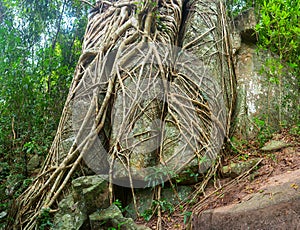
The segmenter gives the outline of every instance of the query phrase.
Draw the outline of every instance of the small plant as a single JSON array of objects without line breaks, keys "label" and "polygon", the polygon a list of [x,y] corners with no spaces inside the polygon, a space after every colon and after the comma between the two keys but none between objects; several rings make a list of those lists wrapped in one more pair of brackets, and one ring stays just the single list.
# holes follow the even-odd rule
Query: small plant
[{"label": "small plant", "polygon": [[256,117],[253,118],[254,122],[257,126],[259,130],[258,129],[257,139],[259,143],[260,147],[261,147],[270,139],[271,133],[269,126],[267,125],[265,121]]},{"label": "small plant", "polygon": [[189,220],[191,215],[192,215],[192,212],[191,211],[187,211],[183,213],[184,217],[184,224],[187,224],[188,220]]},{"label": "small plant", "polygon": [[22,151],[23,151],[29,154],[29,153],[33,153],[36,148],[36,145],[34,141],[30,142],[32,141],[28,142],[26,142],[23,146]]},{"label": "small plant", "polygon": [[276,163],[277,163],[277,159],[276,154],[272,153],[270,154],[268,154],[267,157],[272,160]]},{"label": "small plant", "polygon": [[120,209],[122,209],[122,202],[118,199],[117,199],[112,203],[114,204]]},{"label": "small plant", "polygon": [[197,171],[196,174],[193,170],[189,169],[186,170],[182,172],[185,173],[187,173],[190,177],[194,178],[195,182],[198,182],[198,178],[199,174]]},{"label": "small plant", "polygon": [[164,183],[166,179],[176,178],[177,174],[173,171],[171,170],[167,170],[167,168],[161,167],[155,167],[151,168],[153,169],[152,173],[150,173],[146,176],[144,180],[147,181],[148,181],[147,186],[148,187],[154,187],[159,184],[161,184],[163,188],[164,187]]},{"label": "small plant", "polygon": [[38,229],[41,230],[47,229],[53,227],[54,225],[51,220],[50,211],[49,207],[48,209],[43,209],[38,219]]},{"label": "small plant", "polygon": [[158,205],[160,207],[162,212],[169,212],[167,213],[172,214],[175,210],[174,205],[164,199],[161,200],[156,200],[152,201],[152,209],[146,209],[141,215],[144,219],[145,221],[149,222],[155,212],[153,211],[157,210]]},{"label": "small plant", "polygon": [[230,147],[233,153],[237,154],[240,153],[240,149],[245,149],[247,147],[248,143],[248,141],[243,139],[239,139],[233,136],[230,140],[230,145],[231,143]]},{"label": "small plant", "polygon": [[144,4],[146,4],[142,1],[135,1],[137,2],[133,2],[133,3],[136,7],[135,13],[138,14],[140,14],[141,13],[143,8],[144,8]]},{"label": "small plant", "polygon": [[119,222],[117,228],[113,227],[108,227],[108,230],[119,230],[123,229],[121,228],[125,223],[126,222],[121,222],[120,224]]},{"label": "small plant", "polygon": [[153,213],[152,209],[146,209],[141,215],[144,219],[145,221],[149,222],[153,215]]},{"label": "small plant", "polygon": [[154,206],[155,205],[159,205],[164,213],[165,211],[169,212],[169,214],[172,214],[174,211],[175,210],[173,204],[171,204],[168,200],[167,202],[164,198],[163,200],[157,200],[153,201]]},{"label": "small plant", "polygon": [[300,123],[298,123],[298,124],[294,126],[290,129],[289,133],[293,135],[300,135]]},{"label": "small plant", "polygon": [[250,154],[246,153],[241,155],[238,157],[238,159],[243,161],[247,161],[248,157],[249,159],[249,155]]},{"label": "small plant", "polygon": [[122,213],[123,213],[127,211],[128,211],[129,206],[123,207],[122,202],[118,199],[117,199],[112,203],[114,204],[120,209]]},{"label": "small plant", "polygon": [[180,212],[181,211],[183,211],[184,206],[183,205],[179,205]]}]

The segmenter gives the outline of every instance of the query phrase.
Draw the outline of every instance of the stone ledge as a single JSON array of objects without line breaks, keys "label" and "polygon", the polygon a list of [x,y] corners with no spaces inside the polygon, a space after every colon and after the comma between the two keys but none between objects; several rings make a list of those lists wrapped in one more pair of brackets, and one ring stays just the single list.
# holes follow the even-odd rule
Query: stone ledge
[{"label": "stone ledge", "polygon": [[246,196],[240,203],[226,206],[194,214],[192,222],[192,229],[200,230],[202,229],[207,230],[211,229],[218,230],[253,229],[269,230],[270,229],[300,229],[300,170],[286,173],[270,178],[268,183],[260,188],[260,192]]}]

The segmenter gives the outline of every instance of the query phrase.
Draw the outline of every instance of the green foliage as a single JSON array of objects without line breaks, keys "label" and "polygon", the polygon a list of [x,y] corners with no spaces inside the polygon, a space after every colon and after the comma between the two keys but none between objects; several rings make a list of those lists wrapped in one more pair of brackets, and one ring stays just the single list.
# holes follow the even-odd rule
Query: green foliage
[{"label": "green foliage", "polygon": [[153,210],[151,209],[146,209],[141,215],[144,219],[145,221],[149,222],[151,218],[153,215]]},{"label": "green foliage", "polygon": [[241,153],[238,151],[241,149],[243,149],[247,147],[248,142],[247,140],[239,139],[234,136],[230,138],[231,143],[230,147],[232,152],[236,154],[237,154]]},{"label": "green foliage", "polygon": [[151,173],[148,173],[144,179],[144,180],[148,182],[147,185],[147,187],[154,187],[159,184],[161,184],[163,188],[164,187],[164,183],[166,179],[170,179],[176,177],[177,175],[175,172],[164,167],[153,167]]},{"label": "green foliage", "polygon": [[272,132],[270,128],[265,121],[265,119],[261,119],[256,117],[255,116],[253,120],[256,125],[258,129],[257,139],[259,143],[260,148],[261,147],[271,138],[271,134]]},{"label": "green foliage", "polygon": [[[281,93],[278,106],[279,114],[279,121],[281,126],[288,125],[288,124],[285,120],[281,118],[281,112],[282,108],[286,108],[289,111],[295,111],[290,116],[295,123],[299,123],[299,113],[300,109],[298,105],[294,105],[298,100],[296,95],[299,95],[300,75],[300,54],[300,26],[299,22],[300,6],[300,2],[292,0],[260,0],[257,8],[260,18],[259,22],[256,27],[256,30],[259,36],[259,49],[268,50],[277,55],[267,60],[265,67],[263,70],[267,75],[270,83],[278,85],[280,91],[286,93]],[[295,86],[291,85],[293,81]]]},{"label": "green foliage", "polygon": [[243,161],[247,161],[249,157],[249,154],[247,153],[241,155],[240,156],[239,154],[238,159]]},{"label": "green foliage", "polygon": [[38,219],[38,229],[41,230],[48,229],[54,226],[54,225],[51,220],[52,220],[52,218],[50,214],[50,209],[43,209],[43,210]]},{"label": "green foliage", "polygon": [[299,121],[296,125],[291,128],[289,132],[291,133],[289,134],[296,135],[300,135],[300,123]]},{"label": "green foliage", "polygon": [[187,223],[190,218],[192,214],[192,212],[191,211],[187,211],[183,213],[184,217],[184,224],[188,224]]},{"label": "green foliage", "polygon": [[25,151],[27,153],[33,153],[36,148],[36,145],[34,141],[30,142],[26,142],[23,146],[22,152],[23,151]]},{"label": "green foliage", "polygon": [[121,230],[123,225],[127,222],[121,222],[120,224],[119,222],[117,228],[113,227],[108,227],[108,230]]},{"label": "green foliage", "polygon": [[277,158],[276,154],[272,153],[271,153],[267,155],[267,159],[268,158],[272,160],[276,163],[277,163]]},{"label": "green foliage", "polygon": [[143,10],[145,5],[144,1],[135,1],[137,2],[133,2],[133,3],[136,7],[135,13],[138,15],[141,14],[142,10]]},{"label": "green foliage", "polygon": [[[100,229],[115,230],[119,230],[124,229],[124,227],[122,229],[122,226],[124,226],[124,224],[126,224],[126,221],[118,223],[117,227],[108,226],[109,225],[113,224],[110,222],[112,221],[107,220],[103,221],[102,221],[100,225],[101,226],[103,227]],[[113,225],[115,226],[115,224]]]},{"label": "green foliage", "polygon": [[[260,42],[261,48],[266,48],[279,55],[280,55],[280,60],[289,61],[290,67],[295,68],[299,66],[299,61],[300,28],[298,15],[300,14],[300,2],[292,0],[261,0],[259,6],[259,10],[260,20],[256,28],[259,35]],[[278,66],[279,71],[283,67]]]},{"label": "green foliage", "polygon": [[112,203],[114,204],[120,209],[122,213],[127,212],[129,207],[130,206],[123,207],[122,202],[118,199],[117,199]]},{"label": "green foliage", "polygon": [[113,227],[109,227],[108,230],[117,230],[117,229]]},{"label": "green foliage", "polygon": [[[182,172],[185,173],[189,175],[189,177],[193,178],[195,182],[198,182],[198,178],[199,174],[197,171],[196,174],[193,170],[189,169],[186,170]],[[202,163],[204,162],[200,162],[200,164]],[[178,183],[180,182],[178,181],[177,181]]]},{"label": "green foliage", "polygon": [[168,201],[164,199],[160,200],[155,200],[153,201],[153,205],[158,206],[160,206],[163,213],[164,212],[169,212],[167,213],[172,214],[174,211],[175,210],[173,204]]},{"label": "green foliage", "polygon": [[166,212],[170,214],[172,214],[175,210],[175,209],[174,205],[165,199],[160,199],[162,200],[153,200],[152,203],[152,208],[150,209],[146,209],[141,215],[144,219],[144,220],[148,222],[156,212],[158,206],[160,207],[162,212]]},{"label": "green foliage", "polygon": [[112,203],[115,204],[121,211],[122,207],[122,202],[118,199],[117,199]]},{"label": "green foliage", "polygon": [[[45,156],[52,142],[68,90],[81,49],[81,41],[85,30],[87,11],[78,0],[70,1],[53,0],[55,1],[6,0],[0,3],[0,53],[1,57],[0,68],[0,161],[6,163],[5,170],[0,170],[1,185],[0,189],[1,195],[1,203],[6,202],[9,197],[18,195],[31,183],[28,179],[27,165],[30,155],[35,154]],[[12,194],[6,195],[6,191],[11,190]]]}]

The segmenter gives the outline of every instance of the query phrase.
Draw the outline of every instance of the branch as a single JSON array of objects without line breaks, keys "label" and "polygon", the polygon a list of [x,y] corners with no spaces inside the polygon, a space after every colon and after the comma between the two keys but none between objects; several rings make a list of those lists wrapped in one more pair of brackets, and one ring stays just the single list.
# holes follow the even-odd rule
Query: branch
[{"label": "branch", "polygon": [[86,0],[79,0],[82,2],[94,8],[95,6]]}]

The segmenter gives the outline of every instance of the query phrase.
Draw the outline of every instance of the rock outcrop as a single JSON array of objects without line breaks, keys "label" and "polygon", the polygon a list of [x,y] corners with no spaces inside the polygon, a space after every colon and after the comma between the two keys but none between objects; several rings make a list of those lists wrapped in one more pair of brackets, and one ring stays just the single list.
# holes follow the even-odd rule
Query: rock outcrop
[{"label": "rock outcrop", "polygon": [[88,176],[80,177],[72,181],[72,187],[70,190],[70,194],[66,196],[63,200],[61,200],[58,206],[58,211],[54,217],[54,223],[52,229],[59,230],[70,230],[89,229],[93,230],[106,229],[111,229],[148,230],[147,227],[138,225],[130,218],[125,218],[119,208],[114,204],[110,206],[109,203],[109,192],[108,183],[104,175],[96,175],[94,176]]},{"label": "rock outcrop", "polygon": [[[234,21],[232,33],[232,45],[235,62],[235,70],[237,78],[238,98],[238,112],[236,122],[235,135],[244,138],[254,138],[261,130],[270,128],[274,131],[278,130],[284,122],[292,121],[294,116],[292,111],[297,111],[295,108],[299,100],[292,91],[297,92],[297,87],[293,76],[285,77],[281,79],[281,84],[279,81],[280,75],[272,72],[268,63],[277,58],[275,54],[259,49],[257,45],[257,35],[255,29],[257,21],[254,9],[249,9],[237,17]],[[289,75],[288,66],[284,71],[284,76]],[[279,85],[285,85],[288,89],[281,87]]]},{"label": "rock outcrop", "polygon": [[108,182],[103,179],[103,175],[98,175],[94,176],[90,176],[80,177],[72,181],[72,188],[70,194],[60,202],[58,206],[59,210],[54,217],[54,229],[67,230],[74,230],[82,228],[84,226],[88,227],[89,223],[88,216],[94,212],[99,209],[104,209],[109,207],[108,190]]},{"label": "rock outcrop", "polygon": [[269,179],[269,182],[260,188],[258,193],[248,195],[242,199],[240,203],[205,211],[201,213],[195,213],[192,221],[193,229],[202,230],[208,230],[212,229],[217,230],[248,229],[261,229],[265,230],[274,229],[300,229],[300,195],[299,191],[300,179],[300,169],[292,172],[288,172],[281,175],[275,176]]}]

